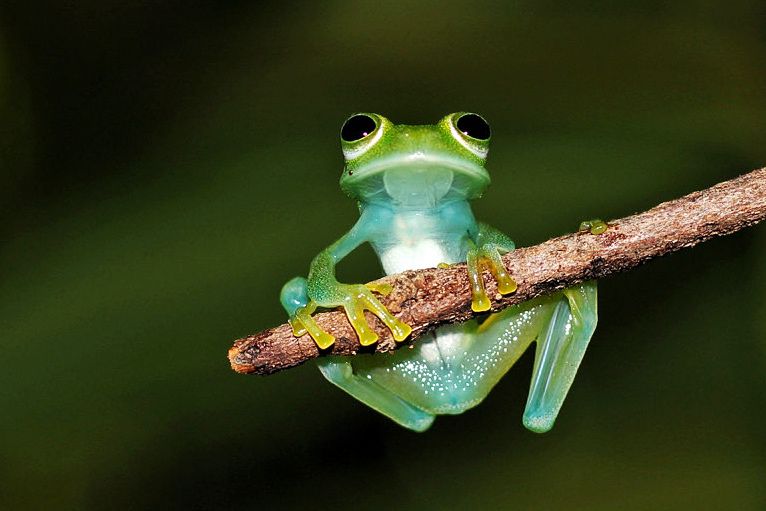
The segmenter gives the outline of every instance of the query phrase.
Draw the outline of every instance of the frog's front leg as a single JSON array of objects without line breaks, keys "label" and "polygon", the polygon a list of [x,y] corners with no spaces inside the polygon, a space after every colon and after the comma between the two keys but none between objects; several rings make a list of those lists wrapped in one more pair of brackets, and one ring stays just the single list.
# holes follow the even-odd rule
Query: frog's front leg
[{"label": "frog's front leg", "polygon": [[369,345],[377,341],[378,335],[369,327],[363,312],[368,310],[377,316],[390,329],[395,340],[402,341],[410,334],[411,328],[391,314],[372,293],[372,289],[380,292],[381,289],[358,284],[341,284],[335,277],[335,264],[367,239],[360,225],[361,219],[351,231],[335,243],[318,254],[312,262],[307,280],[298,278],[290,281],[282,290],[282,302],[290,317],[290,321],[295,335],[301,335],[308,332],[320,348],[324,349],[333,344],[335,338],[320,328],[311,316],[317,307],[330,308],[343,307],[351,324],[358,336],[360,344]]},{"label": "frog's front leg", "polygon": [[289,322],[295,336],[299,337],[308,332],[312,337],[320,348],[324,349],[332,345],[334,341],[334,337],[322,330],[311,317],[317,307],[316,303],[309,299],[308,292],[308,282],[306,278],[300,277],[295,277],[286,283],[283,287],[280,294],[280,301],[283,307],[289,315]]},{"label": "frog's front leg", "polygon": [[549,322],[539,335],[531,385],[523,419],[524,425],[529,429],[536,432],[546,432],[552,427],[575,376],[597,323],[597,289],[596,282],[592,281],[564,290],[558,299]]},{"label": "frog's front leg", "polygon": [[474,240],[468,239],[469,247],[466,258],[468,272],[472,290],[472,310],[479,312],[490,310],[491,303],[485,289],[481,273],[484,265],[490,270],[497,282],[498,290],[501,294],[508,294],[514,292],[518,286],[508,273],[501,259],[501,254],[514,250],[515,246],[512,240],[501,232],[484,223],[479,223],[477,232]]}]

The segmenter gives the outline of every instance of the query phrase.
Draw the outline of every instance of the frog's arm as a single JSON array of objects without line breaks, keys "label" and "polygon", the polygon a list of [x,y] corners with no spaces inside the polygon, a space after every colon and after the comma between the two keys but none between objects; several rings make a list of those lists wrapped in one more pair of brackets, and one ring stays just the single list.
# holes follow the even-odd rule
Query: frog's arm
[{"label": "frog's arm", "polygon": [[349,232],[316,256],[311,264],[308,279],[293,279],[283,288],[281,299],[283,305],[290,315],[290,321],[296,336],[308,332],[320,348],[325,349],[334,343],[334,337],[321,329],[310,315],[319,307],[328,308],[343,307],[362,345],[374,344],[378,337],[366,322],[364,311],[369,310],[381,319],[391,331],[395,340],[402,341],[410,334],[411,328],[393,316],[374,296],[371,290],[384,291],[383,289],[368,287],[364,285],[344,284],[338,282],[335,276],[335,265],[357,247],[369,239],[364,214]]},{"label": "frog's arm", "polygon": [[502,294],[508,294],[514,292],[518,287],[508,273],[501,259],[500,255],[514,250],[515,244],[510,238],[498,230],[484,223],[478,223],[478,230],[472,237],[467,240],[469,247],[466,259],[472,290],[472,309],[477,312],[489,310],[491,304],[486,292],[481,274],[483,266],[487,267],[496,279],[498,286],[498,291]]}]

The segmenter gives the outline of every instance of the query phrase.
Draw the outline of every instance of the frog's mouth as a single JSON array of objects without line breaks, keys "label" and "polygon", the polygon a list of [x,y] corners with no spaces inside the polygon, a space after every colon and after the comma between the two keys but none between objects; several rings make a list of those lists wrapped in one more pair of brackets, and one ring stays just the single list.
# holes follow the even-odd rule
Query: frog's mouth
[{"label": "frog's mouth", "polygon": [[439,203],[457,200],[465,200],[479,197],[490,182],[489,174],[483,167],[468,160],[442,155],[416,153],[404,155],[393,155],[355,169],[353,176],[347,177],[344,183],[344,190],[355,198],[367,202],[385,202],[407,207],[432,207]]}]

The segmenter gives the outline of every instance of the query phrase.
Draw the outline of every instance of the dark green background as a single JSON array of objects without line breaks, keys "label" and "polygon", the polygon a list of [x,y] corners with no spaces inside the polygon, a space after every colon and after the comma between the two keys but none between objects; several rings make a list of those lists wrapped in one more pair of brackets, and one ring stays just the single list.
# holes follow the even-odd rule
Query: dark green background
[{"label": "dark green background", "polygon": [[[277,294],[284,280],[305,272],[312,257],[355,222],[355,206],[336,189],[341,163],[337,132],[344,117],[357,110],[382,112],[396,122],[427,123],[455,110],[479,111],[491,121],[494,131],[489,167],[494,183],[474,211],[525,246],[573,230],[583,218],[623,216],[766,164],[766,4],[760,1],[684,2],[354,2],[304,3],[198,2],[2,2],[0,15],[0,509],[554,509],[571,510],[766,509],[766,228],[759,226],[601,282],[599,327],[555,429],[541,437],[520,425],[532,360],[528,353],[481,406],[461,416],[441,418],[425,435],[407,432],[330,386],[311,364],[267,378],[236,375],[229,368],[225,353],[234,338],[283,322]],[[368,280],[380,271],[367,248],[338,270],[345,280]]]}]

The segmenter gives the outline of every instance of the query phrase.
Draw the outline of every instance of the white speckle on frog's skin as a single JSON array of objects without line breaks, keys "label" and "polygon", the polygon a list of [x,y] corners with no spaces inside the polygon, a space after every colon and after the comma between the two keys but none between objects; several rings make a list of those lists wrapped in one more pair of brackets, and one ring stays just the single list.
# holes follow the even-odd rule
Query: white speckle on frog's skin
[{"label": "white speckle on frog's skin", "polygon": [[550,430],[555,420],[555,416],[547,415],[543,415],[539,416],[524,416],[523,422],[525,426],[532,431],[541,433]]}]

